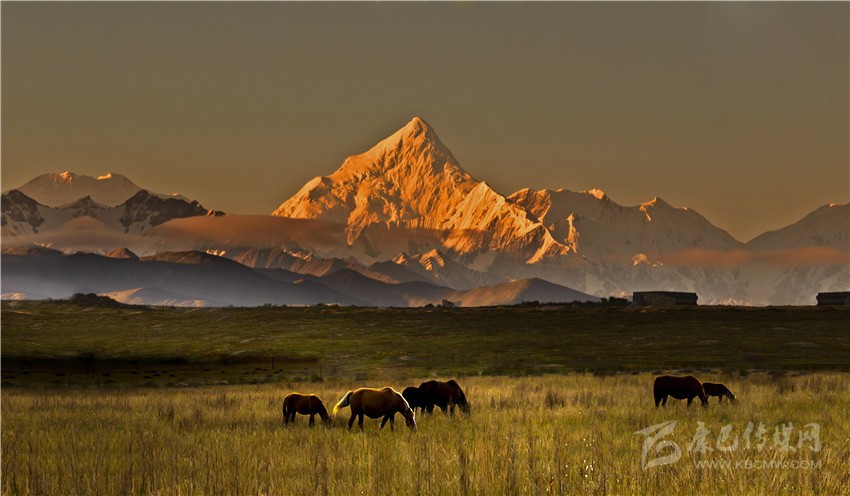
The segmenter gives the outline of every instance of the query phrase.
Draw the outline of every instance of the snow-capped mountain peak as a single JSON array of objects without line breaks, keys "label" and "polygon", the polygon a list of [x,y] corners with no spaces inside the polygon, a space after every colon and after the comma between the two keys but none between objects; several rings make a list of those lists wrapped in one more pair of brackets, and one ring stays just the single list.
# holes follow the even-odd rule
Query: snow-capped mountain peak
[{"label": "snow-capped mountain peak", "polygon": [[795,249],[810,247],[823,247],[846,251],[850,250],[850,203],[840,204],[832,203],[820,207],[805,216],[797,222],[777,230],[765,232],[749,241],[746,245],[751,249],[763,251],[773,251]]},{"label": "snow-capped mountain peak", "polygon": [[418,117],[414,117],[411,121],[394,133],[381,141],[364,153],[346,158],[340,168],[328,177],[334,182],[389,172],[400,167],[403,171],[411,173],[442,173],[445,169],[466,179],[471,178],[459,166],[455,158],[429,125]]},{"label": "snow-capped mountain peak", "polygon": [[89,195],[94,202],[110,207],[119,205],[137,193],[141,188],[126,177],[120,174],[109,172],[96,178],[91,176],[82,175],[69,171],[58,173],[49,173],[38,176],[17,189],[29,197],[46,206],[57,207],[71,203]]},{"label": "snow-capped mountain peak", "polygon": [[[553,254],[566,253],[569,249],[555,241],[544,227],[525,211],[495,191],[485,182],[479,182],[461,168],[456,159],[425,121],[417,117],[364,153],[347,158],[332,175],[314,178],[275,211],[274,215],[295,218],[319,219],[345,224],[348,244],[353,245],[370,226],[395,227],[439,233],[443,240],[441,246],[429,246],[452,252],[452,256],[470,256],[488,250],[502,251],[532,262]],[[363,240],[373,252],[378,244]],[[384,259],[391,258],[394,254],[384,253]]]},{"label": "snow-capped mountain peak", "polygon": [[463,171],[451,153],[441,142],[432,128],[419,118],[414,118],[405,126],[364,153],[346,158],[342,165],[331,175],[317,177],[305,184],[298,193],[281,205],[272,215],[287,217],[329,220],[348,225],[348,243],[353,243],[365,227],[371,224],[391,224],[435,228],[451,213],[441,211],[446,206],[456,205],[477,183],[470,175]]}]

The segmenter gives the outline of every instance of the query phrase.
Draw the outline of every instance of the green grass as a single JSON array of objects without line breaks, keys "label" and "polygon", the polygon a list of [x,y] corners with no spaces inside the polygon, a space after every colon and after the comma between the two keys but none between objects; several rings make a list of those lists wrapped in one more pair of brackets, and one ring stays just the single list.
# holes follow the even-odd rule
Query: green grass
[{"label": "green grass", "polygon": [[[671,401],[666,409],[654,407],[651,395],[652,374],[601,376],[575,374],[526,377],[476,377],[461,379],[472,407],[471,417],[418,416],[418,431],[410,432],[398,421],[395,432],[378,429],[378,420],[367,421],[363,434],[343,427],[350,411],[342,409],[333,426],[308,428],[305,417],[299,415],[294,426],[283,427],[279,403],[289,390],[317,393],[330,405],[355,385],[391,385],[399,389],[418,380],[327,381],[320,383],[167,389],[2,389],[2,494],[12,495],[136,494],[140,495],[475,494],[691,494],[710,495],[763,494],[846,494],[850,464],[850,386],[844,374],[820,373],[779,377],[758,373],[743,376],[702,374],[704,379],[722,380],[738,395],[738,403],[686,408],[684,402]],[[729,424],[739,436],[749,422],[764,423],[771,438],[775,427],[792,421],[795,426],[818,422],[822,450],[814,453],[808,443],[799,452],[783,453],[770,443],[761,451],[743,449],[699,455],[686,449],[701,422],[712,434],[708,441],[712,447],[721,428]],[[674,464],[643,470],[641,463],[643,437],[635,432],[671,419],[678,422],[670,438],[682,448],[683,458]],[[745,469],[733,465],[746,460],[784,462],[803,460],[819,464],[815,469]],[[696,467],[698,459],[730,462],[729,467]]]},{"label": "green grass", "polygon": [[[2,303],[2,495],[137,494],[141,495],[296,494],[842,494],[850,481],[850,406],[848,308],[619,308],[583,306],[450,309],[278,308],[176,309],[86,308],[60,302]],[[349,388],[390,385],[400,390],[427,377],[457,377],[472,405],[471,417],[421,416],[417,432],[378,430],[377,421],[367,422],[364,434],[344,429],[349,410],[343,410],[333,426],[309,429],[301,416],[294,427],[283,427],[279,403],[288,391],[318,393],[330,408]],[[701,456],[686,450],[700,423],[712,431],[712,445],[721,428],[730,424],[739,435],[749,423],[764,423],[771,438],[776,427],[791,421],[797,428],[813,421],[821,426],[822,452],[741,451]],[[739,397],[739,402],[701,408],[672,400],[666,409],[655,409],[650,392],[655,370],[690,372],[702,379],[723,382]],[[675,439],[685,453],[676,464],[644,470],[641,465],[642,436],[635,432],[671,419],[677,421]],[[805,460],[819,464],[816,469],[734,467],[747,460],[765,463]],[[724,467],[697,467],[698,459],[731,463]]]},{"label": "green grass", "polygon": [[850,371],[850,309],[809,307],[745,308],[721,307],[634,308],[578,307],[524,307],[449,309],[300,308],[150,309],[85,308],[65,303],[4,303],[2,307],[2,337],[3,381],[5,385],[74,384],[158,385],[272,382],[359,377],[416,377],[434,375],[518,375],[576,371],[584,372],[733,369]]}]

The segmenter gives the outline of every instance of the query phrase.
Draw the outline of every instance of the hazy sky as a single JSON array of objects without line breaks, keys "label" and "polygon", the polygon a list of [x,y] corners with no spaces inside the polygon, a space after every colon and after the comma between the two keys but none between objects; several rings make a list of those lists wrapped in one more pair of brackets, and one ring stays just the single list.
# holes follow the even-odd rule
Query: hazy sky
[{"label": "hazy sky", "polygon": [[850,3],[241,3],[2,3],[2,188],[19,186],[39,173],[68,170],[95,176],[111,171],[125,174],[141,186],[162,193],[179,192],[209,207],[233,213],[269,213],[314,176],[331,174],[347,156],[364,151],[417,115],[429,122],[469,173],[506,195],[522,188],[604,189],[616,202],[631,206],[658,196],[674,205],[691,207],[741,240],[790,224],[822,204],[850,201],[850,35]]}]

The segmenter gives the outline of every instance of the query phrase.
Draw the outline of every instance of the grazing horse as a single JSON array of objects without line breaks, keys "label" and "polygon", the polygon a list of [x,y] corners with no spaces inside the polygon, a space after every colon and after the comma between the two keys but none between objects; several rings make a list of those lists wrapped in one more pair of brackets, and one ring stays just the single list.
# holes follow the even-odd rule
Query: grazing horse
[{"label": "grazing horse", "polygon": [[718,383],[712,383],[707,382],[703,383],[705,393],[708,397],[715,396],[719,397],[719,401],[721,404],[724,397],[728,397],[730,401],[735,401],[735,396],[725,385]]},{"label": "grazing horse", "polygon": [[399,413],[405,418],[407,426],[415,431],[416,425],[414,412],[402,395],[388,386],[382,389],[362,388],[349,392],[333,407],[334,416],[340,408],[350,406],[352,414],[347,425],[350,431],[356,417],[358,420],[358,427],[363,430],[364,415],[373,418],[384,417],[379,427],[383,428],[388,420],[393,431],[395,413]]},{"label": "grazing horse", "polygon": [[708,399],[702,385],[699,380],[692,376],[679,377],[667,375],[656,377],[653,388],[656,408],[660,404],[666,407],[666,404],[668,395],[678,399],[687,399],[687,405],[690,406],[695,396],[700,398],[702,406],[708,406]]},{"label": "grazing horse", "polygon": [[416,408],[420,408],[423,413],[424,413],[429,405],[428,398],[419,388],[410,386],[404,389],[402,395],[407,402],[411,409],[416,410]]},{"label": "grazing horse", "polygon": [[432,413],[435,406],[439,406],[445,414],[449,410],[453,416],[456,404],[464,414],[470,414],[470,408],[466,398],[460,386],[453,379],[446,382],[431,380],[422,383],[418,389],[426,399],[427,406],[425,409],[428,413]]},{"label": "grazing horse", "polygon": [[285,424],[294,423],[296,414],[309,415],[309,426],[314,425],[315,414],[318,414],[326,425],[330,422],[330,417],[321,399],[315,395],[311,394],[306,395],[298,393],[290,393],[283,399],[282,411]]}]

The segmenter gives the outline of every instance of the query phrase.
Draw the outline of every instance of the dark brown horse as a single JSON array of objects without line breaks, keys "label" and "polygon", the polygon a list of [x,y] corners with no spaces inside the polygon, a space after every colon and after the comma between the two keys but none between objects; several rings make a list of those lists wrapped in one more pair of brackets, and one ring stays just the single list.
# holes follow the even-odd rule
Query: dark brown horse
[{"label": "dark brown horse", "polygon": [[384,417],[379,427],[383,428],[388,420],[393,431],[395,413],[399,413],[405,418],[407,426],[416,430],[415,414],[401,394],[389,387],[383,389],[361,388],[354,391],[348,391],[344,397],[333,408],[334,416],[340,408],[351,406],[351,415],[348,425],[350,431],[356,417],[358,420],[358,426],[363,430],[364,415],[374,419]]},{"label": "dark brown horse", "polygon": [[729,398],[730,401],[735,401],[735,396],[725,385],[718,383],[714,383],[707,382],[703,383],[705,393],[708,397],[715,396],[719,397],[719,402],[722,403],[722,399],[725,397]]},{"label": "dark brown horse", "polygon": [[695,397],[699,397],[703,407],[708,405],[708,400],[703,387],[699,380],[692,376],[679,377],[667,375],[656,377],[653,388],[656,408],[660,404],[666,407],[667,397],[670,396],[677,399],[687,399],[688,408]]},{"label": "dark brown horse", "polygon": [[294,423],[296,414],[309,415],[309,426],[314,425],[315,414],[318,414],[326,424],[330,422],[330,417],[321,399],[315,395],[311,394],[306,395],[298,393],[290,393],[283,399],[282,411],[285,424]]},{"label": "dark brown horse", "polygon": [[424,408],[428,413],[432,413],[435,406],[439,406],[445,414],[449,410],[453,416],[455,407],[458,406],[463,413],[470,414],[470,408],[464,393],[456,381],[452,380],[445,382],[435,380],[431,380],[422,383],[418,388],[426,404]]},{"label": "dark brown horse", "polygon": [[424,393],[417,387],[410,386],[404,389],[402,395],[408,403],[408,405],[415,411],[418,407],[424,413],[429,405],[428,399]]}]

